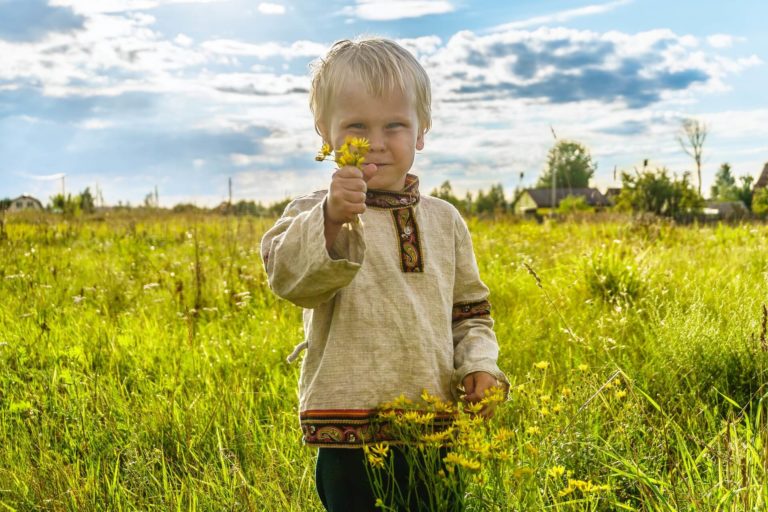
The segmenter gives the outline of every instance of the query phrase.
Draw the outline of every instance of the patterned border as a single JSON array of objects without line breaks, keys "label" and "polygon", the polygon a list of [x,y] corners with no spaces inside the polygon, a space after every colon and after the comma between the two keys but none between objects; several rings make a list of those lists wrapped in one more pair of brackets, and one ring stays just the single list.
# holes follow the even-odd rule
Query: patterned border
[{"label": "patterned border", "polygon": [[392,212],[397,232],[402,271],[406,273],[419,273],[423,272],[424,268],[423,254],[419,237],[419,230],[416,222],[414,209],[411,207],[406,208],[393,209]]},{"label": "patterned border", "polygon": [[[366,444],[381,442],[394,442],[398,441],[392,433],[390,424],[379,419],[378,415],[380,411],[376,408],[366,410],[323,410],[305,411],[300,414],[301,427],[305,444],[309,446],[321,447],[358,448]],[[450,426],[454,420],[453,416],[449,414],[437,416],[432,423],[432,427],[435,431],[444,429]]]},{"label": "patterned border", "polygon": [[457,322],[472,318],[488,316],[491,314],[491,306],[490,302],[486,300],[475,302],[471,302],[454,304],[452,311],[452,321]]},{"label": "patterned border", "polygon": [[417,204],[420,198],[419,187],[419,180],[415,175],[407,174],[403,190],[398,192],[383,190],[369,190],[366,194],[366,205],[370,207],[386,209],[395,209],[408,207]]}]

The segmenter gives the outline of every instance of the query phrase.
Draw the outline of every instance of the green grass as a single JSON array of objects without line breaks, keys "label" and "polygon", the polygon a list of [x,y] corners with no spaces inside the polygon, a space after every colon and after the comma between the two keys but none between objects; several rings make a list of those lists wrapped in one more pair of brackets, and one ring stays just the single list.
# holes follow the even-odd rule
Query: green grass
[{"label": "green grass", "polygon": [[[63,222],[55,218],[9,219],[0,246],[0,510],[322,510],[313,490],[313,451],[300,445],[296,391],[299,366],[284,361],[302,335],[299,309],[271,295],[259,257],[259,239],[272,220],[161,215]],[[483,278],[490,287],[503,368],[514,384],[510,399],[497,413],[486,435],[504,428],[512,431],[506,464],[487,464],[471,478],[467,503],[471,510],[757,510],[768,507],[768,358],[761,306],[768,301],[768,229],[762,225],[687,227],[631,222],[536,224],[471,220],[470,225]],[[568,492],[567,476],[548,475],[553,466],[562,466],[576,479],[610,486],[610,491]],[[550,363],[544,371],[533,367],[539,360]]]}]

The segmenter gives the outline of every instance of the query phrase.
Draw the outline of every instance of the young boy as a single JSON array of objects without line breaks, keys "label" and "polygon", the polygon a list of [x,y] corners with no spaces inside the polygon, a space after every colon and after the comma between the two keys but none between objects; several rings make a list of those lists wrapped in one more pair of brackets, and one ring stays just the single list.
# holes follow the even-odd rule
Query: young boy
[{"label": "young boy", "polygon": [[431,122],[431,96],[429,79],[415,58],[394,41],[373,38],[336,43],[314,70],[310,98],[317,131],[331,148],[339,148],[349,136],[369,139],[370,145],[363,167],[344,166],[334,172],[328,189],[295,199],[262,240],[262,255],[273,292],[303,308],[307,351],[300,376],[300,420],[305,444],[319,448],[316,472],[317,491],[325,508],[331,512],[376,510],[364,467],[363,444],[385,440],[387,431],[375,427],[376,407],[401,395],[417,401],[423,390],[448,402],[478,402],[492,386],[510,386],[497,365],[498,347],[492,327],[487,287],[481,282],[466,224],[453,206],[439,199],[420,195],[418,178],[410,173],[416,150],[422,150]]}]

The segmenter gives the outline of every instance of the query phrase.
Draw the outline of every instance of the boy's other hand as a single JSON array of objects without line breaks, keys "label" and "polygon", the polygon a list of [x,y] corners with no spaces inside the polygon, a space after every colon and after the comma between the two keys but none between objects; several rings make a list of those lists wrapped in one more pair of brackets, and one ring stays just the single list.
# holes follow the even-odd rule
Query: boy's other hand
[{"label": "boy's other hand", "polygon": [[375,175],[377,168],[375,164],[365,164],[362,171],[355,166],[343,166],[333,174],[328,196],[326,208],[326,219],[332,223],[340,225],[354,220],[356,216],[362,213],[367,209],[365,203],[367,188],[366,183]]},{"label": "boy's other hand", "polygon": [[[463,399],[469,403],[477,403],[485,397],[487,391],[499,385],[497,378],[487,372],[479,371],[468,374],[462,382],[465,392]],[[487,406],[481,410],[479,414],[487,419],[493,417],[493,407]]]}]

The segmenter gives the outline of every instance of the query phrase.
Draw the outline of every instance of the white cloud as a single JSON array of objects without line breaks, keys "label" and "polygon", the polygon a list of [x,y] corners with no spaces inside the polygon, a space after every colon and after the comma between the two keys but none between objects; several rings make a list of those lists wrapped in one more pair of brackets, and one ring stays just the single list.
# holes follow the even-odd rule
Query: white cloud
[{"label": "white cloud", "polygon": [[327,49],[326,45],[304,40],[295,41],[290,46],[272,42],[260,44],[254,44],[228,39],[207,40],[201,44],[202,48],[211,53],[225,55],[250,56],[261,59],[265,59],[273,57],[280,57],[287,60],[308,57],[312,58],[322,56]]},{"label": "white cloud", "polygon": [[436,14],[442,14],[454,11],[455,9],[451,2],[442,0],[356,0],[356,5],[347,7],[342,10],[342,14],[366,20],[377,21],[388,21],[409,18],[416,18]]},{"label": "white cloud", "polygon": [[141,10],[147,10],[156,8],[162,5],[173,4],[182,4],[209,3],[224,2],[229,0],[50,0],[50,5],[71,7],[76,12],[85,14],[104,13],[116,13]]},{"label": "white cloud", "polygon": [[271,15],[283,15],[286,11],[285,6],[279,4],[263,2],[258,5],[258,9],[262,14]]},{"label": "white cloud", "polygon": [[611,11],[619,7],[632,3],[635,0],[616,0],[602,4],[595,4],[583,7],[558,12],[548,15],[535,17],[523,20],[507,23],[492,28],[488,31],[494,32],[513,30],[546,25],[557,23],[562,23],[574,18],[599,14]]},{"label": "white cloud", "polygon": [[714,48],[727,48],[733,46],[734,43],[739,42],[744,42],[745,38],[741,37],[737,37],[727,34],[714,34],[707,37],[707,43]]}]

